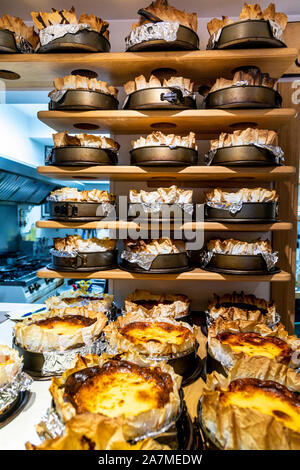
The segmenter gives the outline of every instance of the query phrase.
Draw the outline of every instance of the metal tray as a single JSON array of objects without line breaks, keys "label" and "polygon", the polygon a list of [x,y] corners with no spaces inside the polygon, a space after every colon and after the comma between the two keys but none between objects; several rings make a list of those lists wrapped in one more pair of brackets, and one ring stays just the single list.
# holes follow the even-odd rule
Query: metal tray
[{"label": "metal tray", "polygon": [[75,272],[87,272],[101,270],[105,270],[112,269],[117,267],[117,250],[110,250],[108,251],[102,252],[78,253],[76,257],[62,257],[52,254],[52,263],[47,267],[52,270]]},{"label": "metal tray", "polygon": [[263,20],[245,20],[224,26],[219,39],[215,47],[218,49],[236,49],[259,48],[274,48],[287,47],[284,43],[273,36],[271,27],[269,21]]},{"label": "metal tray", "polygon": [[71,90],[67,90],[63,97],[57,102],[50,100],[49,105],[49,110],[80,110],[114,110],[118,109],[119,102],[114,96],[104,93],[98,91],[94,91],[79,89]]},{"label": "metal tray", "polygon": [[19,52],[16,45],[15,37],[14,33],[8,30],[4,29],[0,29],[0,53],[19,53]]},{"label": "metal tray", "polygon": [[243,145],[219,148],[216,153],[210,165],[243,166],[278,166],[282,164],[277,163],[275,156],[270,150],[263,148],[258,147],[253,144],[248,145]]},{"label": "metal tray", "polygon": [[[129,203],[128,206],[128,220],[134,219],[138,216],[141,221],[146,221],[159,223],[171,221],[177,221],[182,223],[185,217],[190,217],[189,214],[186,214],[183,209],[175,204],[162,204],[163,209],[158,212],[149,213],[144,211],[136,211],[137,208],[141,209],[143,208],[142,204],[134,203]],[[174,212],[175,211],[171,212],[171,208],[175,208],[173,207],[176,206],[175,212],[177,217],[174,217]],[[166,217],[167,211],[170,213],[170,217]],[[164,210],[165,207],[166,213]]]},{"label": "metal tray", "polygon": [[229,273],[236,274],[234,273],[241,274],[243,273],[248,274],[254,273],[252,274],[270,274],[275,271],[268,271],[266,264],[262,255],[235,255],[214,253],[209,263],[204,269],[211,270],[211,271]]},{"label": "metal tray", "polygon": [[144,269],[136,263],[131,263],[124,259],[122,259],[119,265],[120,268],[126,271],[137,273],[152,273],[156,274],[179,273],[188,271],[194,268],[190,267],[189,258],[187,253],[175,253],[173,254],[159,254],[154,260],[149,270]]},{"label": "metal tray", "polygon": [[281,95],[275,89],[264,86],[247,85],[243,86],[232,86],[209,93],[205,99],[206,108],[211,109],[231,109],[242,108],[240,109],[249,108],[277,108],[281,107],[282,101]]},{"label": "metal tray", "polygon": [[63,37],[57,38],[45,45],[40,47],[38,51],[39,53],[60,52],[79,52],[83,51],[92,52],[109,52],[111,47],[109,42],[103,35],[96,31],[81,30],[76,33],[66,33]]},{"label": "metal tray", "polygon": [[19,393],[18,397],[1,413],[0,414],[0,429],[11,422],[20,413],[27,403],[29,399],[30,393],[28,390]]},{"label": "metal tray", "polygon": [[118,162],[117,154],[115,151],[108,149],[97,148],[77,146],[65,146],[63,147],[54,147],[51,152],[49,162],[47,162],[47,165],[74,166],[104,165],[116,165]]},{"label": "metal tray", "polygon": [[131,165],[144,166],[187,166],[196,165],[198,160],[198,154],[196,150],[191,148],[183,147],[179,147],[171,148],[167,146],[147,146],[138,148],[130,150],[131,160]]},{"label": "metal tray", "polygon": [[[50,213],[50,219],[55,220],[71,222],[73,221],[77,222],[81,221],[85,222],[88,221],[97,221],[109,216],[108,213],[104,208],[102,203],[90,202],[61,202],[49,201]],[[115,207],[115,204],[110,203]]]},{"label": "metal tray", "polygon": [[182,25],[179,25],[176,40],[174,41],[156,40],[144,41],[138,44],[136,44],[126,49],[126,52],[155,51],[160,50],[195,50],[199,49],[199,37],[192,29]]},{"label": "metal tray", "polygon": [[209,206],[205,203],[205,220],[211,221],[228,222],[232,223],[233,222],[240,223],[244,222],[267,223],[276,222],[277,220],[278,206],[277,202],[253,203],[243,203],[241,210],[234,214],[228,210],[215,208]]},{"label": "metal tray", "polygon": [[139,109],[148,110],[154,110],[158,109],[175,110],[196,109],[196,100],[189,96],[184,97],[180,89],[171,87],[155,87],[151,88],[147,88],[135,91],[128,95],[124,104],[124,109],[141,110]]}]

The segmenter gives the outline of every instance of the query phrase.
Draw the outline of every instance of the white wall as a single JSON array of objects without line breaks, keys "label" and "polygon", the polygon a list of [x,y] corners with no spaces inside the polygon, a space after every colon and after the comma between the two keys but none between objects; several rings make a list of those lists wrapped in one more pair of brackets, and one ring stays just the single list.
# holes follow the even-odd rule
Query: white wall
[{"label": "white wall", "polygon": [[0,104],[0,154],[9,159],[19,161],[34,166],[43,164],[44,160],[44,146],[31,139],[31,119],[21,111],[8,104]]}]

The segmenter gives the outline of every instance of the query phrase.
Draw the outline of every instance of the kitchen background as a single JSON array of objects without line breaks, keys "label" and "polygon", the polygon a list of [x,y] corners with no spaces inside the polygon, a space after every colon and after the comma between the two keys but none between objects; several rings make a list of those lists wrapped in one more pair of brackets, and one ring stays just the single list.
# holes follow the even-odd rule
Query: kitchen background
[{"label": "kitchen background", "polygon": [[[35,227],[35,221],[47,216],[46,198],[50,191],[61,186],[75,186],[81,189],[110,189],[109,182],[90,183],[82,181],[73,183],[51,180],[38,175],[35,170],[36,166],[44,164],[45,156],[52,144],[51,130],[37,119],[36,112],[48,108],[48,90],[38,91],[5,91],[5,82],[0,82],[0,221],[1,225],[0,236],[0,302],[15,302],[42,303],[50,295],[67,288],[73,281],[65,281],[57,279],[38,279],[35,274],[35,270],[47,264],[53,237],[68,234],[62,230],[39,229]],[[124,51],[124,40],[137,16],[136,12],[145,2],[137,1],[123,2],[114,0],[110,2],[99,2],[95,10],[95,1],[85,1],[84,11],[97,14],[109,21],[112,51]],[[30,22],[30,11],[37,7],[45,10],[62,6],[62,2],[41,2],[15,1],[1,0],[0,14],[15,14]],[[189,10],[199,12],[204,11],[209,18],[198,18],[199,24],[200,48],[205,49],[208,37],[206,25],[210,18],[221,13],[217,1],[212,0],[208,5],[204,0],[189,1]],[[300,322],[300,221],[298,223],[297,279],[296,294],[296,322]],[[275,2],[278,10],[287,12],[290,21],[300,21],[300,16],[295,15],[298,9],[294,1],[279,0]],[[128,164],[129,141],[125,141],[124,136],[112,136],[121,143],[122,154],[119,160],[124,164]],[[239,10],[243,2],[229,1],[224,6],[227,15],[234,16]],[[70,8],[73,4],[78,11],[83,11],[82,2],[64,0],[63,7]],[[78,229],[71,232],[84,236],[95,235],[101,237],[105,232],[88,233]],[[128,192],[120,183],[117,188],[112,185],[111,189],[118,194]],[[120,291],[122,297],[125,291],[133,287],[123,282]],[[258,285],[254,293],[259,296],[265,296]],[[173,0],[172,5],[182,8],[182,2]],[[107,289],[104,281],[99,280],[100,287]],[[261,1],[261,6],[265,7],[269,1]],[[123,98],[122,92],[119,99],[122,104]],[[201,154],[206,149],[200,147]],[[299,202],[299,221],[300,219],[300,200]]]}]

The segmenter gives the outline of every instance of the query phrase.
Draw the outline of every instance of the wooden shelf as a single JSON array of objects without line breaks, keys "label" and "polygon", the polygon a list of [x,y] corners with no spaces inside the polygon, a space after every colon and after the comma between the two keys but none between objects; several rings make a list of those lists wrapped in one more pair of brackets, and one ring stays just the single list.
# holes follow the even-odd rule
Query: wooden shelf
[{"label": "wooden shelf", "polygon": [[53,78],[66,75],[77,69],[87,69],[95,71],[99,74],[99,79],[109,81],[111,85],[119,86],[138,75],[143,74],[148,75],[157,68],[172,68],[181,75],[187,76],[197,82],[201,79],[214,79],[221,76],[229,78],[233,69],[237,67],[250,64],[260,67],[263,72],[269,72],[272,77],[278,78],[282,76],[291,65],[295,63],[298,51],[294,48],[276,49],[231,50],[225,51],[191,51],[127,53],[123,52],[109,53],[72,53],[50,54],[0,54],[0,69],[16,73],[21,77],[16,80],[6,80],[6,87],[12,89],[48,89],[52,87]]},{"label": "wooden shelf", "polygon": [[50,270],[46,268],[43,268],[37,271],[37,276],[41,278],[54,278],[77,279],[95,279],[128,280],[158,280],[181,281],[187,280],[190,281],[212,281],[245,282],[289,282],[292,276],[288,273],[283,271],[277,274],[271,275],[226,275],[210,272],[197,268],[192,271],[179,274],[139,274],[131,273],[118,269],[102,271],[98,271],[90,273],[84,273],[76,272],[72,273],[68,272],[61,272]]},{"label": "wooden shelf", "polygon": [[[292,223],[286,222],[279,222],[267,224],[256,224],[247,223],[243,224],[237,223],[231,223],[205,222],[204,223],[198,222],[191,222],[193,223],[178,224],[176,225],[172,224],[171,228],[176,227],[177,230],[186,229],[186,230],[225,231],[245,231],[249,232],[251,231],[255,232],[266,231],[282,231],[291,230],[293,226]],[[81,223],[71,222],[62,222],[47,220],[36,221],[36,226],[39,228],[66,229],[114,229],[118,230],[125,229],[137,229],[146,225],[144,224],[138,224],[133,222],[119,221],[97,221]]]},{"label": "wooden shelf", "polygon": [[296,172],[295,168],[290,166],[283,166],[262,168],[260,167],[236,167],[202,166],[192,166],[183,168],[179,167],[153,167],[119,166],[71,167],[45,166],[37,166],[37,171],[41,174],[53,178],[66,180],[70,179],[81,180],[103,180],[126,181],[147,181],[151,180],[160,181],[211,181],[237,181],[241,182],[262,181],[275,181],[282,180],[294,176]]},{"label": "wooden shelf", "polygon": [[[131,134],[150,133],[156,129],[166,132],[181,134],[189,133],[192,129],[200,137],[207,138],[215,136],[221,132],[232,131],[239,123],[247,123],[248,125],[277,130],[290,122],[296,115],[295,109],[255,109],[221,110],[202,109],[179,111],[174,110],[168,111],[163,110],[149,111],[115,110],[74,112],[76,111],[38,111],[38,118],[44,123],[53,129],[60,132],[64,131],[75,132],[81,131],[98,133],[103,132],[109,132],[113,134]],[[92,124],[99,127],[90,131],[87,126]]]}]

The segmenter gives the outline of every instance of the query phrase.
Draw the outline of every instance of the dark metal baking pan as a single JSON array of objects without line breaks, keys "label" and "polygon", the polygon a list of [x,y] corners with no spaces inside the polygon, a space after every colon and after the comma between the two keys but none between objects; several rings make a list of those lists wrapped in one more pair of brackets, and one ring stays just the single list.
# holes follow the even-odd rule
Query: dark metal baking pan
[{"label": "dark metal baking pan", "polygon": [[77,146],[65,146],[63,147],[55,147],[52,149],[48,165],[73,166],[101,165],[116,165],[118,161],[116,152],[112,150],[108,149],[97,148]]},{"label": "dark metal baking pan", "polygon": [[236,49],[259,48],[274,48],[287,47],[284,43],[273,36],[271,27],[269,21],[263,20],[246,20],[224,26],[215,48],[220,49]]},{"label": "dark metal baking pan", "polygon": [[208,351],[208,342],[206,345],[206,365],[205,363],[206,369],[206,375],[209,374],[210,374],[214,371],[215,371],[221,374],[226,377],[228,375],[226,370],[221,363],[212,356]]},{"label": "dark metal baking pan", "polygon": [[177,36],[175,41],[156,40],[144,41],[134,45],[126,49],[127,52],[154,51],[161,50],[195,50],[199,49],[199,37],[192,29],[182,25],[179,25]]},{"label": "dark metal baking pan", "polygon": [[189,96],[184,97],[180,89],[171,87],[155,87],[151,88],[146,88],[135,91],[128,95],[124,105],[124,109],[141,110],[153,110],[160,109],[173,110],[196,109],[196,100]]},{"label": "dark metal baking pan", "polygon": [[178,273],[187,271],[192,269],[189,263],[189,258],[187,253],[175,253],[171,254],[161,254],[157,255],[153,261],[150,269],[148,270],[142,268],[136,263],[132,263],[124,259],[121,259],[119,267],[126,271],[137,273],[150,273],[159,274]]},{"label": "dark metal baking pan", "polygon": [[83,51],[90,52],[109,52],[111,47],[109,42],[103,35],[96,31],[81,30],[76,33],[68,33],[61,37],[54,39],[46,45],[40,47],[38,51],[39,53],[60,52],[79,52]]},{"label": "dark metal baking pan", "polygon": [[30,375],[33,379],[47,380],[51,379],[52,375],[42,375],[41,371],[44,363],[44,357],[42,353],[35,352],[29,351],[25,349],[13,341],[13,346],[18,352],[23,359],[23,370]]},{"label": "dark metal baking pan", "polygon": [[208,94],[204,101],[207,109],[231,109],[242,108],[240,109],[249,108],[277,108],[281,107],[282,101],[282,97],[277,91],[272,88],[264,86],[248,85],[242,86],[233,86],[226,88],[217,90]]},{"label": "dark metal baking pan", "polygon": [[0,29],[0,53],[19,53],[19,52],[16,45],[15,37],[14,33],[8,30],[4,29]]},{"label": "dark metal baking pan", "polygon": [[[104,208],[102,203],[84,202],[61,202],[49,201],[50,213],[50,219],[55,220],[71,222],[74,221],[81,221],[85,222],[90,221],[97,221],[109,216],[108,212]],[[110,204],[115,207],[115,204]]]},{"label": "dark metal baking pan", "polygon": [[270,150],[263,148],[251,144],[249,145],[243,145],[219,148],[216,153],[210,165],[242,166],[276,166],[281,164],[277,162],[275,156]]},{"label": "dark metal baking pan", "polygon": [[201,450],[214,450],[212,451],[220,450],[224,450],[222,446],[214,439],[209,430],[207,430],[203,423],[202,419],[202,415],[201,398],[198,403],[197,410],[197,420],[200,432],[201,440]]},{"label": "dark metal baking pan", "polygon": [[165,432],[155,437],[155,441],[159,442],[160,444],[169,446],[171,450],[179,450],[184,451],[189,450],[193,450],[194,438],[194,430],[192,422],[187,410],[185,402],[183,402],[182,409],[175,423]]},{"label": "dark metal baking pan", "polygon": [[226,274],[272,274],[280,271],[276,269],[268,271],[264,258],[260,254],[256,255],[235,255],[214,253],[209,263],[204,269],[215,272],[218,272]]},{"label": "dark metal baking pan", "polygon": [[97,91],[94,91],[82,89],[71,89],[66,91],[66,92],[60,100],[56,102],[50,100],[49,105],[49,110],[68,110],[73,111],[88,110],[114,110],[118,109],[119,101],[112,95],[111,95]]},{"label": "dark metal baking pan", "polygon": [[167,146],[147,146],[138,148],[130,150],[131,160],[131,165],[144,166],[187,166],[196,165],[198,160],[198,154],[196,150],[191,148],[183,147],[179,147],[171,148]]},{"label": "dark metal baking pan", "polygon": [[76,257],[65,257],[57,256],[52,253],[52,264],[47,267],[52,270],[68,271],[72,272],[76,271],[81,272],[88,272],[92,271],[112,269],[117,267],[117,250],[110,250],[103,252],[96,252],[80,253],[79,251]]},{"label": "dark metal baking pan", "polygon": [[197,348],[198,346],[189,351],[183,354],[181,354],[174,358],[167,360],[168,364],[172,366],[176,374],[177,374],[183,377],[183,379],[188,379],[194,372],[198,365],[197,357]]},{"label": "dark metal baking pan", "polygon": [[[142,204],[137,203],[137,204],[131,202],[128,206],[128,220],[134,219],[138,216],[141,221],[149,221],[159,223],[163,222],[174,221],[183,222],[185,217],[191,217],[189,214],[185,213],[183,209],[175,204],[162,204],[163,208],[157,212],[151,212],[149,213],[144,210],[139,210],[143,208]],[[173,208],[173,211],[170,209]],[[169,213],[169,217],[167,216]]]},{"label": "dark metal baking pan", "polygon": [[252,203],[247,202],[242,204],[241,210],[233,214],[228,210],[211,207],[205,204],[205,220],[210,221],[228,222],[233,223],[231,222],[241,223],[245,222],[266,223],[276,222],[277,220],[278,206],[276,202],[272,202]]},{"label": "dark metal baking pan", "polygon": [[27,403],[30,395],[30,392],[28,390],[20,392],[16,399],[2,412],[0,412],[0,429],[11,422],[20,413]]},{"label": "dark metal baking pan", "polygon": [[[192,422],[186,407],[186,405],[184,402],[184,408],[182,413],[176,423],[177,437],[178,446],[177,444],[177,450],[193,450],[194,434],[194,430]],[[171,443],[170,445],[171,449],[172,447]]]}]

